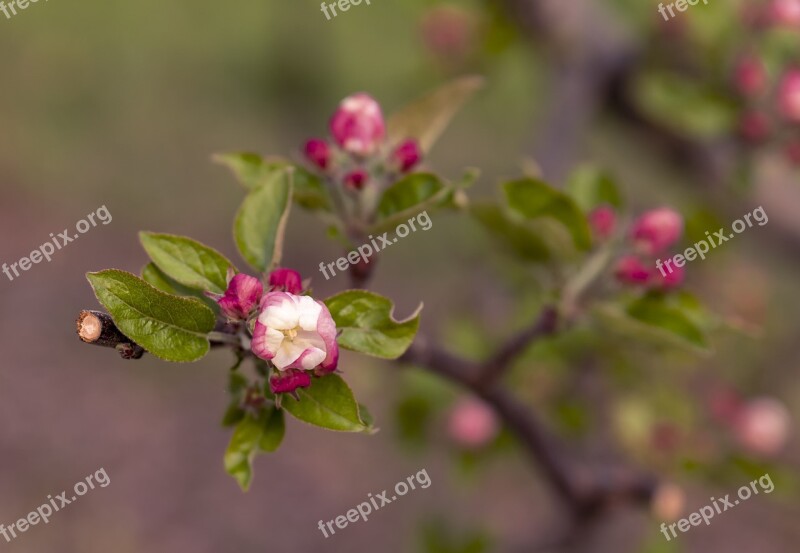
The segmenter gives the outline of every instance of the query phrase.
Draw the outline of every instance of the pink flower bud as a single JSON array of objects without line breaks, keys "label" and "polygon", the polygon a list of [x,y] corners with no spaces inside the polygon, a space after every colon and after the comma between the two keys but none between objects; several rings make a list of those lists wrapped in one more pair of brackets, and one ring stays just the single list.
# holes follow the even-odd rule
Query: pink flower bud
[{"label": "pink flower bud", "polygon": [[759,94],[765,90],[767,82],[767,77],[766,70],[760,59],[755,56],[746,56],[739,60],[736,66],[734,74],[734,78],[736,86],[740,93],[746,96],[754,96]]},{"label": "pink flower bud", "polygon": [[295,369],[290,369],[277,375],[272,376],[269,381],[271,390],[273,394],[289,393],[293,392],[298,388],[308,388],[311,384],[311,376],[306,372]]},{"label": "pink flower bud", "polygon": [[476,34],[478,21],[474,14],[460,7],[449,5],[433,7],[426,14],[421,23],[421,30],[423,42],[431,52],[446,62],[458,63],[462,61],[469,55],[476,45]]},{"label": "pink flower bud", "polygon": [[355,169],[344,176],[344,183],[345,187],[351,190],[361,190],[366,184],[368,180],[368,173],[362,169]]},{"label": "pink flower bud", "polygon": [[769,136],[770,130],[770,123],[768,117],[763,112],[751,111],[742,115],[739,124],[739,134],[747,141],[751,143],[758,143],[763,141]]},{"label": "pink flower bud", "polygon": [[222,314],[231,319],[247,319],[251,311],[258,305],[263,293],[263,285],[257,278],[241,273],[234,276],[229,282],[228,287],[223,296],[219,297],[217,301],[220,307]]},{"label": "pink flower bud", "polygon": [[740,412],[736,420],[734,429],[737,440],[744,448],[753,453],[765,456],[771,456],[777,454],[784,446],[788,438],[790,423],[790,414],[782,403],[772,398],[760,397],[747,403]]},{"label": "pink flower bud", "polygon": [[616,213],[610,206],[604,205],[591,210],[588,215],[588,221],[592,229],[595,236],[600,240],[604,240],[610,237],[614,231],[616,226]]},{"label": "pink flower bud", "polygon": [[671,263],[668,267],[664,267],[664,274],[662,275],[660,270],[654,271],[652,274],[653,280],[651,284],[655,287],[665,290],[668,290],[676,288],[683,284],[685,277],[685,271],[683,267],[679,267]]},{"label": "pink flower bud", "polygon": [[331,154],[329,144],[324,140],[315,138],[307,141],[304,147],[304,151],[305,155],[310,162],[322,170],[327,170],[329,163]]},{"label": "pink flower bud", "polygon": [[390,156],[390,165],[398,170],[402,173],[408,172],[420,162],[422,158],[422,152],[416,140],[410,139],[400,143]]},{"label": "pink flower bud", "polygon": [[345,151],[358,156],[366,156],[371,154],[377,149],[385,134],[385,124],[380,106],[373,98],[366,94],[360,93],[345,98],[340,104],[330,123],[331,132],[335,140]]},{"label": "pink flower bud", "polygon": [[636,285],[643,285],[647,284],[651,276],[650,272],[636,256],[632,255],[627,255],[620,259],[617,263],[615,270],[615,276],[617,280],[625,284]]},{"label": "pink flower bud", "polygon": [[779,25],[793,26],[800,25],[800,0],[772,0],[768,10],[772,22]]},{"label": "pink flower bud", "polygon": [[732,424],[742,409],[742,399],[736,391],[726,387],[719,387],[714,389],[708,397],[708,406],[711,416],[720,423],[726,424]]},{"label": "pink flower bud", "polygon": [[471,448],[477,448],[484,447],[496,437],[499,431],[499,425],[496,415],[484,402],[471,398],[467,398],[459,401],[450,412],[448,423],[448,433],[455,442],[464,447]]},{"label": "pink flower bud", "polygon": [[671,209],[664,207],[643,213],[633,224],[631,236],[636,245],[646,253],[652,255],[659,253],[679,240],[683,227],[683,220],[680,214]]},{"label": "pink flower bud", "polygon": [[270,273],[269,280],[270,291],[283,291],[296,295],[301,294],[303,290],[302,279],[301,275],[296,271],[284,268],[278,268]]},{"label": "pink flower bud", "polygon": [[800,122],[800,70],[796,69],[786,71],[779,86],[778,95],[778,102],[781,113],[784,117],[792,122]]}]

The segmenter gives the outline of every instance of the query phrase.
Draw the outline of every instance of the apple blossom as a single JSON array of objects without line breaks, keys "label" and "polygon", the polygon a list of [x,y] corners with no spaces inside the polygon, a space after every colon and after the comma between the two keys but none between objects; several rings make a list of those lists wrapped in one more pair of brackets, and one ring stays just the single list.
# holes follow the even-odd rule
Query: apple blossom
[{"label": "apple blossom", "polygon": [[344,182],[345,187],[351,190],[359,190],[363,189],[367,182],[369,177],[368,173],[362,169],[355,169],[344,176]]},{"label": "apple blossom", "polygon": [[800,0],[772,0],[769,9],[770,18],[774,23],[789,26],[796,25],[800,25]]},{"label": "apple blossom", "polygon": [[308,296],[299,296],[286,292],[269,292],[262,299],[251,346],[254,354],[262,359],[270,361],[281,372],[289,369],[314,370],[317,376],[335,371],[337,365],[339,352],[336,340],[336,326],[327,307],[323,303]]},{"label": "apple blossom", "polygon": [[270,389],[273,394],[288,393],[294,392],[298,388],[308,388],[311,384],[311,378],[310,373],[295,369],[289,369],[284,372],[273,376],[269,379]]},{"label": "apple blossom", "polygon": [[672,209],[664,207],[645,212],[638,218],[634,222],[631,233],[632,240],[647,254],[657,254],[677,242],[682,233],[683,225],[683,217]]},{"label": "apple blossom", "polygon": [[346,151],[352,154],[360,156],[367,156],[376,151],[385,134],[385,125],[380,105],[370,96],[364,93],[358,93],[344,99],[333,116],[330,123],[331,134],[339,145]]},{"label": "apple blossom", "polygon": [[680,286],[683,282],[685,278],[685,271],[683,267],[671,266],[665,271],[663,276],[660,271],[654,271],[652,275],[654,279],[652,283],[654,287],[666,290],[672,289]]}]

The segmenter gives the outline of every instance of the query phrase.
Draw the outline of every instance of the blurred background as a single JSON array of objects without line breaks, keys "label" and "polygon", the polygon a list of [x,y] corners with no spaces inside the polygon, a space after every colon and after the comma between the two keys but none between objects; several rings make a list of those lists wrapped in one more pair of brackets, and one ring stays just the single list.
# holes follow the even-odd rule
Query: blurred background
[{"label": "blurred background", "polygon": [[[483,74],[487,84],[455,120],[425,163],[453,180],[469,166],[483,171],[470,197],[495,197],[497,184],[536,162],[555,185],[579,162],[596,162],[616,175],[631,212],[668,204],[685,214],[691,240],[763,205],[771,222],[755,227],[688,268],[687,287],[711,309],[737,324],[713,335],[713,354],[702,356],[640,348],[630,341],[606,341],[589,369],[564,352],[594,339],[583,334],[535,347],[514,377],[517,390],[586,458],[607,458],[609,447],[681,488],[687,513],[769,471],[776,487],[667,544],[657,529],[663,519],[642,508],[622,508],[590,531],[591,539],[574,550],[601,552],[796,552],[800,454],[795,423],[800,405],[798,330],[800,237],[798,174],[782,142],[756,149],[742,143],[738,128],[747,106],[732,82],[739,55],[764,48],[773,74],[798,55],[795,27],[763,41],[759,26],[748,26],[746,3],[697,5],[665,23],[653,2],[612,1],[365,2],[327,21],[317,2],[127,2],[35,3],[9,20],[0,15],[0,187],[0,262],[13,263],[103,205],[114,217],[12,281],[0,274],[0,521],[7,526],[102,466],[112,480],[2,547],[25,553],[331,551],[447,552],[534,551],[563,521],[549,486],[503,433],[480,450],[460,442],[451,417],[460,400],[456,389],[423,374],[345,354],[340,365],[359,399],[371,409],[382,432],[372,436],[333,434],[289,420],[286,441],[277,453],[257,458],[253,488],[245,495],[224,471],[221,459],[231,433],[218,424],[228,401],[226,373],[231,355],[218,350],[196,365],[171,365],[151,357],[125,362],[109,350],[81,345],[73,330],[78,311],[98,308],[84,273],[113,267],[138,273],[147,260],[135,233],[148,230],[191,236],[220,250],[242,267],[229,233],[243,192],[226,170],[210,161],[214,152],[248,150],[298,159],[305,138],[326,134],[327,120],[342,97],[367,90],[390,112],[456,75]],[[532,313],[543,291],[534,274],[510,267],[477,225],[451,212],[435,213],[432,230],[403,239],[384,255],[371,288],[395,300],[401,318],[424,301],[423,332],[476,359]],[[718,411],[761,396],[779,402],[790,414],[781,450],[764,457],[736,445],[736,428],[713,420]],[[325,281],[316,270],[341,254],[312,215],[294,210],[283,263],[312,278],[316,296],[325,297],[350,286],[344,276]],[[316,522],[330,520],[424,467],[433,482],[325,540]],[[635,60],[635,78],[616,69]],[[621,88],[631,92],[636,113],[621,98]],[[719,172],[732,155],[737,162],[731,173]],[[663,75],[680,69],[681,83]]]}]

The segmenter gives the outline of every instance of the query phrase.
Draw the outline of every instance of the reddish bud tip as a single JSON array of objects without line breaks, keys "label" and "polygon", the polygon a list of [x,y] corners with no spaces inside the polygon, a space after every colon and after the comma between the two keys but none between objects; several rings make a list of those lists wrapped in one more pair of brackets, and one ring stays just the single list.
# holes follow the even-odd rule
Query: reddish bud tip
[{"label": "reddish bud tip", "polygon": [[331,153],[328,143],[324,140],[316,138],[306,141],[304,148],[304,153],[307,159],[314,165],[322,170],[326,170],[329,166]]},{"label": "reddish bud tip", "polygon": [[631,238],[644,252],[651,255],[659,253],[679,240],[683,229],[683,218],[675,211],[665,207],[643,213],[639,218],[635,220],[631,232]]},{"label": "reddish bud tip", "polygon": [[736,66],[734,74],[734,79],[736,87],[740,93],[746,96],[755,96],[761,93],[765,90],[767,83],[767,76],[765,67],[759,58],[751,55],[741,58]]},{"label": "reddish bud tip", "polygon": [[346,98],[341,102],[330,123],[331,133],[335,140],[345,151],[358,156],[367,156],[375,152],[385,135],[385,124],[380,106],[370,95],[359,93]]},{"label": "reddish bud tip", "polygon": [[624,284],[637,285],[642,285],[647,284],[651,277],[651,273],[637,257],[633,255],[628,255],[618,260],[615,270],[615,278]]},{"label": "reddish bud tip", "polygon": [[273,394],[290,393],[299,388],[308,388],[311,384],[311,376],[306,372],[295,369],[289,369],[279,374],[273,375],[270,379],[270,389]]},{"label": "reddish bud tip", "polygon": [[263,293],[263,286],[259,279],[245,274],[240,273],[232,277],[223,296],[217,299],[222,314],[231,319],[247,319],[251,311],[258,305]]},{"label": "reddish bud tip", "polygon": [[653,286],[664,290],[668,290],[676,288],[683,284],[685,277],[685,271],[683,267],[674,266],[670,263],[669,268],[665,267],[663,276],[660,270],[652,272],[653,282],[652,281]]},{"label": "reddish bud tip", "polygon": [[296,271],[284,268],[278,268],[270,273],[269,278],[270,291],[284,291],[296,295],[301,294],[303,290],[301,274]]},{"label": "reddish bud tip", "polygon": [[616,227],[616,213],[610,206],[604,205],[592,210],[588,215],[588,221],[592,229],[595,236],[600,240],[604,240],[610,237],[613,233]]},{"label": "reddish bud tip", "polygon": [[345,187],[351,190],[361,190],[366,184],[369,177],[367,172],[362,169],[356,169],[346,174],[344,178],[344,183]]},{"label": "reddish bud tip", "polygon": [[420,162],[422,158],[422,151],[416,140],[410,139],[400,143],[390,156],[390,163],[392,167],[397,169],[402,173],[408,172]]}]

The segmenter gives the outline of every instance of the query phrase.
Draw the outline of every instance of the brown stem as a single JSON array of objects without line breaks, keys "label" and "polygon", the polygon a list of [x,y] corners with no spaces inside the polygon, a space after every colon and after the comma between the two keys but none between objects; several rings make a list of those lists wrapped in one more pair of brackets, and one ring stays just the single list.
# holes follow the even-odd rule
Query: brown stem
[{"label": "brown stem", "polygon": [[104,347],[115,348],[120,354],[123,359],[140,359],[146,350],[128,338],[117,328],[112,319],[108,314],[98,311],[82,310],[76,321],[76,329],[79,337],[83,342]]}]

